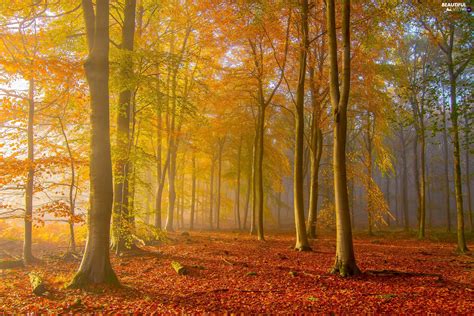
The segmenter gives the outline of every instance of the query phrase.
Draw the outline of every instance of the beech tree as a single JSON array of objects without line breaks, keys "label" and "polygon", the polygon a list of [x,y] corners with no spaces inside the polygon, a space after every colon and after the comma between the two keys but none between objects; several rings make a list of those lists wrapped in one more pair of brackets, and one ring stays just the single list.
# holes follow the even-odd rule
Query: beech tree
[{"label": "beech tree", "polygon": [[110,235],[110,223],[112,211],[113,193],[112,173],[109,126],[109,0],[96,0],[95,10],[91,0],[83,0],[82,4],[89,50],[89,54],[84,66],[90,91],[91,122],[90,185],[90,205],[88,221],[88,231],[87,242],[81,264],[69,287],[81,287],[91,283],[101,283],[118,284],[118,279],[111,265],[109,253]]},{"label": "beech tree", "polygon": [[335,0],[327,0],[326,4],[328,39],[328,43],[330,66],[330,96],[332,107],[334,123],[333,158],[336,223],[336,258],[332,273],[338,273],[342,276],[348,276],[360,273],[360,271],[356,264],[353,247],[350,213],[348,195],[346,165],[346,153],[345,149],[346,145],[347,125],[347,107],[349,99],[350,83],[350,0],[344,0],[342,6],[342,35],[343,47],[342,86],[340,90],[339,85],[339,77],[336,30],[335,16]]}]

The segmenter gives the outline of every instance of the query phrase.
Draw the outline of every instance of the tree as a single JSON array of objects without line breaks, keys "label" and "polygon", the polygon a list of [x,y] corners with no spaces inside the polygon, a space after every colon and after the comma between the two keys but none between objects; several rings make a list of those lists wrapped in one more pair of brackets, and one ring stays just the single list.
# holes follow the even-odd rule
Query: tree
[{"label": "tree", "polygon": [[[460,110],[458,107],[457,92],[457,87],[458,79],[472,60],[472,32],[466,26],[470,25],[469,21],[470,15],[464,15],[461,13],[452,13],[457,17],[455,18],[444,12],[438,12],[440,9],[428,8],[424,4],[414,10],[417,20],[426,31],[428,36],[439,48],[445,57],[445,63],[448,74],[450,102],[450,114],[453,145],[453,162],[455,189],[455,195],[457,215],[457,251],[464,253],[468,251],[464,230],[464,217],[462,187],[461,168],[460,140],[459,133],[459,121]],[[436,19],[428,18],[435,15]]]},{"label": "tree", "polygon": [[80,266],[70,285],[72,287],[81,287],[91,283],[99,283],[118,284],[118,279],[111,266],[109,253],[110,235],[110,223],[112,211],[113,193],[112,173],[109,128],[109,90],[108,86],[109,74],[109,0],[97,0],[95,11],[91,0],[82,0],[82,6],[86,27],[87,41],[89,49],[89,54],[84,66],[90,90],[91,117],[90,187],[90,207],[89,211],[87,243]]},{"label": "tree", "polygon": [[347,107],[349,99],[350,83],[350,0],[344,0],[342,6],[342,28],[343,50],[342,85],[341,92],[339,86],[339,75],[337,55],[337,47],[335,13],[335,0],[327,0],[326,5],[329,55],[330,67],[330,98],[332,106],[334,123],[333,158],[335,201],[336,223],[336,254],[335,263],[331,273],[338,273],[343,277],[361,273],[356,264],[353,247],[350,213],[347,186],[346,161],[346,152],[345,152],[347,128]]},{"label": "tree", "polygon": [[129,162],[131,146],[133,141],[130,137],[130,129],[132,89],[131,81],[133,74],[133,61],[132,56],[134,44],[136,0],[125,0],[124,17],[122,29],[122,42],[120,47],[123,52],[124,56],[120,64],[120,71],[121,90],[119,95],[117,117],[116,153],[117,157],[114,170],[114,186],[113,247],[117,253],[121,252],[126,246],[126,241],[129,236],[129,231],[128,218],[133,210],[129,209],[129,179],[130,167]]},{"label": "tree", "polygon": [[295,138],[294,169],[294,204],[296,235],[296,240],[295,249],[301,251],[306,251],[311,250],[307,236],[304,215],[304,208],[303,183],[304,179],[303,172],[304,131],[304,122],[305,118],[304,111],[305,80],[306,74],[306,66],[307,52],[309,48],[308,29],[308,14],[309,8],[307,0],[302,0],[300,9],[301,11],[301,37],[299,61],[299,74],[295,105],[296,107]]}]

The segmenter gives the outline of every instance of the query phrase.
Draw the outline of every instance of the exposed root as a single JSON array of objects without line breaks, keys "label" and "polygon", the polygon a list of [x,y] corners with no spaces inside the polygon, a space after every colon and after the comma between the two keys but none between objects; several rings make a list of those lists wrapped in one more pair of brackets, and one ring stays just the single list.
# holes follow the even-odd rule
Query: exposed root
[{"label": "exposed root", "polygon": [[346,277],[353,276],[361,274],[361,272],[354,261],[346,262],[345,263],[339,260],[336,260],[335,266],[334,266],[330,272],[330,273],[334,274],[338,274],[342,277]]},{"label": "exposed root", "polygon": [[110,285],[116,287],[121,287],[120,283],[115,273],[112,269],[106,269],[102,278],[95,276],[93,276],[91,271],[81,271],[77,272],[70,284],[66,288],[74,289],[81,288],[85,288],[89,285],[94,284],[98,284],[100,283]]},{"label": "exposed root", "polygon": [[440,274],[423,273],[413,272],[407,272],[395,270],[366,270],[365,274],[377,276],[396,276],[417,277],[436,277],[438,281],[441,281],[444,277]]},{"label": "exposed root", "polygon": [[294,250],[302,252],[305,251],[312,251],[312,248],[308,245],[297,244],[296,246],[295,244]]}]

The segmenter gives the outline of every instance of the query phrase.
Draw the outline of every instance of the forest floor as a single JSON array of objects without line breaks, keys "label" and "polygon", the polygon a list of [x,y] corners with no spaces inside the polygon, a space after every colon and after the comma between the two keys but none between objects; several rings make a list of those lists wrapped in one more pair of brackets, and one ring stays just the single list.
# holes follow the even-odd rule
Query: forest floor
[{"label": "forest floor", "polygon": [[[303,312],[359,314],[396,312],[406,314],[418,313],[469,314],[474,310],[474,258],[472,254],[460,255],[454,253],[454,243],[434,241],[419,241],[413,238],[394,234],[372,237],[357,234],[354,242],[358,264],[364,274],[346,279],[328,273],[334,259],[335,247],[335,237],[323,236],[312,242],[313,252],[297,252],[292,249],[294,240],[292,234],[269,234],[266,242],[259,242],[245,233],[191,232],[189,236],[178,233],[168,234],[169,240],[157,246],[148,246],[142,251],[112,257],[113,266],[122,283],[120,289],[98,286],[82,290],[65,289],[64,285],[70,280],[79,264],[79,260],[65,261],[58,256],[60,247],[52,245],[36,245],[36,253],[42,261],[32,266],[9,270],[0,270],[0,312],[7,313],[19,312],[58,313],[108,312],[139,313],[164,312],[190,313],[199,312],[238,313],[299,313]],[[44,276],[48,290],[45,296],[36,296],[32,293],[28,275],[31,270]],[[170,267],[171,261],[178,261],[188,268],[188,275],[179,275]],[[0,241],[0,248],[6,249],[6,241]],[[387,271],[376,273],[372,270],[395,270],[400,272]]]}]

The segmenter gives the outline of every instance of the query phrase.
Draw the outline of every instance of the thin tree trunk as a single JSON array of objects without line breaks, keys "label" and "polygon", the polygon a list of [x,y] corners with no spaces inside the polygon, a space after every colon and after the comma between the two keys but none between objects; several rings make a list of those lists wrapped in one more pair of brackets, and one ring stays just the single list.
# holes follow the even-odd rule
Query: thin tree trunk
[{"label": "thin tree trunk", "polygon": [[[463,206],[462,187],[461,168],[460,149],[458,119],[458,112],[456,96],[456,79],[454,75],[454,67],[452,61],[452,56],[451,56],[451,61],[448,66],[450,82],[451,113],[451,117],[453,138],[453,145],[454,149],[453,154],[454,170],[455,190],[457,217],[457,236],[458,242],[457,251],[464,253],[468,251],[464,231],[464,221]],[[452,33],[451,36],[455,36]]]},{"label": "thin tree trunk", "polygon": [[77,189],[75,189],[76,184],[76,180],[74,159],[70,145],[62,119],[60,118],[59,120],[61,131],[65,141],[68,154],[70,160],[70,164],[71,180],[69,187],[69,209],[70,217],[69,221],[70,241],[70,252],[76,252],[76,246],[74,230],[74,222],[73,218],[75,215],[75,200],[77,192]]},{"label": "thin tree trunk", "polygon": [[347,121],[347,109],[350,87],[350,0],[343,0],[342,19],[343,55],[342,80],[342,93],[340,93],[339,86],[339,76],[337,56],[337,48],[335,6],[334,0],[326,0],[327,25],[329,44],[330,74],[330,92],[333,109],[334,127],[333,162],[335,201],[336,223],[336,255],[335,262],[332,272],[345,276],[354,275],[360,273],[360,271],[356,264],[353,246],[350,213],[347,188],[346,155]]},{"label": "thin tree trunk", "polygon": [[28,123],[27,127],[28,149],[28,171],[25,190],[25,207],[24,230],[23,259],[24,263],[28,264],[32,262],[34,258],[32,252],[32,224],[34,184],[34,175],[35,171],[34,164],[34,126],[35,104],[34,98],[35,86],[34,78],[29,80],[28,99]]},{"label": "thin tree trunk", "polygon": [[[387,173],[386,178],[386,196],[387,202],[389,209],[390,210],[391,210],[391,206],[390,189],[390,178]],[[388,216],[387,217],[387,222],[389,228],[391,225],[390,219],[390,215]]]},{"label": "thin tree trunk", "polygon": [[213,214],[214,194],[214,177],[215,161],[215,157],[212,157],[210,175],[210,193],[209,212],[209,226],[212,231],[213,228]]},{"label": "thin tree trunk", "polygon": [[265,111],[265,107],[263,97],[263,89],[260,84],[260,99],[261,101],[259,107],[259,115],[257,133],[258,134],[256,148],[256,166],[255,170],[254,191],[255,192],[254,199],[254,203],[255,207],[254,216],[256,216],[257,224],[256,225],[258,240],[264,241],[264,226],[263,222],[264,204],[263,174],[263,166],[264,144],[264,133]]},{"label": "thin tree trunk", "polygon": [[216,227],[218,231],[220,228],[220,214],[221,200],[222,168],[222,157],[225,138],[219,141],[218,147],[219,145],[218,152],[218,165],[217,186],[217,197],[216,216]]},{"label": "thin tree trunk", "polygon": [[426,170],[425,147],[425,138],[424,123],[420,127],[420,147],[421,145],[420,152],[420,158],[421,168],[419,198],[419,225],[418,238],[422,240],[425,236],[426,220]]},{"label": "thin tree trunk", "polygon": [[465,144],[466,148],[465,150],[466,176],[467,198],[467,208],[468,216],[470,224],[470,229],[471,233],[474,232],[473,221],[472,203],[471,198],[471,192],[470,169],[470,143],[469,141],[470,137],[469,122],[467,116],[465,118],[465,124],[466,128],[465,135]]},{"label": "thin tree trunk", "polygon": [[444,108],[442,112],[443,116],[443,145],[444,165],[445,199],[445,205],[447,224],[447,231],[450,232],[451,230],[451,203],[450,198],[451,194],[450,185],[449,175],[449,171],[448,142],[448,133],[447,124],[446,111]]},{"label": "thin tree trunk", "polygon": [[240,202],[241,177],[241,165],[242,145],[242,135],[240,138],[238,151],[237,166],[237,180],[235,198],[235,215],[237,222],[237,226],[239,230],[241,229]]},{"label": "thin tree trunk", "polygon": [[114,248],[117,253],[121,252],[125,246],[125,240],[129,234],[127,221],[129,201],[129,190],[128,186],[129,170],[130,127],[131,113],[131,104],[132,90],[130,86],[130,79],[133,75],[133,62],[131,54],[133,52],[135,28],[135,22],[136,0],[126,0],[124,10],[124,21],[122,29],[122,42],[120,47],[125,55],[124,62],[120,67],[120,73],[121,89],[118,102],[116,151],[118,157],[115,163],[114,178],[114,201],[113,208],[112,243]]},{"label": "thin tree trunk", "polygon": [[190,230],[194,230],[194,221],[196,205],[196,160],[195,153],[193,153],[192,160],[192,190],[191,203],[190,222]]},{"label": "thin tree trunk", "polygon": [[249,169],[247,173],[247,188],[245,204],[245,208],[243,224],[243,229],[245,230],[247,226],[247,222],[249,210],[250,199],[252,187],[252,165],[254,164],[249,164]]},{"label": "thin tree trunk", "polygon": [[307,51],[309,46],[308,35],[308,0],[301,0],[301,22],[302,38],[300,46],[299,67],[299,74],[298,85],[296,95],[296,115],[295,138],[294,171],[294,206],[295,218],[296,240],[295,249],[301,251],[307,251],[311,250],[306,232],[304,209],[304,189],[303,185],[304,177],[303,171],[304,137],[304,105],[305,83],[306,67]]},{"label": "thin tree trunk", "polygon": [[307,225],[307,232],[308,238],[316,238],[316,224],[318,204],[319,194],[319,172],[323,146],[323,137],[321,129],[319,125],[320,117],[320,105],[317,94],[318,92],[314,77],[314,67],[310,65],[309,69],[311,97],[313,112],[311,131],[311,169],[310,182],[309,205]]},{"label": "thin tree trunk", "polygon": [[259,135],[258,128],[257,126],[256,136],[255,134],[253,149],[252,154],[252,171],[251,176],[252,208],[251,212],[250,233],[251,235],[255,235],[257,231],[256,226],[256,208],[257,210],[256,203],[256,179],[257,159],[258,133]]},{"label": "thin tree trunk", "polygon": [[404,222],[404,229],[405,231],[409,231],[410,226],[409,222],[408,201],[408,170],[407,161],[406,142],[403,127],[402,128],[401,132],[402,150],[402,163],[403,167],[402,184],[402,203]]},{"label": "thin tree trunk", "polygon": [[368,223],[368,231],[369,235],[373,236],[373,212],[374,212],[372,199],[371,197],[373,176],[372,157],[372,137],[373,129],[370,111],[367,116],[368,120],[367,121],[367,159],[366,163],[367,169],[367,173],[366,196],[367,205]]}]

